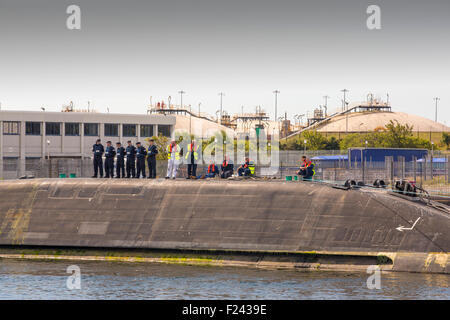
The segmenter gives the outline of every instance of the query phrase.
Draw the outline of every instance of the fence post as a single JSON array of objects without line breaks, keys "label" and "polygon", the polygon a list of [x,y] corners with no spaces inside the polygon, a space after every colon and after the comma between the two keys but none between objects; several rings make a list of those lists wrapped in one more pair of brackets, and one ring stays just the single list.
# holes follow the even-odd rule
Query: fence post
[{"label": "fence post", "polygon": [[49,157],[47,160],[48,170],[48,177],[51,178],[52,178],[52,161]]},{"label": "fence post", "polygon": [[394,166],[393,157],[391,156],[385,156],[385,168],[387,172],[386,175],[388,178],[392,187],[393,187],[394,181]]},{"label": "fence post", "polygon": [[416,156],[414,156],[412,157],[413,165],[413,175],[414,183],[416,183],[417,179],[416,168],[417,170],[417,162],[416,164],[417,159]]},{"label": "fence post", "polygon": [[363,150],[361,150],[361,180],[364,184],[365,180],[365,163],[363,155]]},{"label": "fence post", "polygon": [[433,179],[433,155],[431,155],[430,158],[430,175],[432,181]]},{"label": "fence post", "polygon": [[449,154],[446,158],[446,183],[450,183],[450,156]]},{"label": "fence post", "polygon": [[397,160],[398,160],[400,167],[400,172],[401,180],[404,180],[405,178],[405,157],[403,156],[398,156]]},{"label": "fence post", "polygon": [[[336,166],[334,166],[334,181],[337,181],[337,170],[338,170]],[[340,166],[340,159],[339,161],[339,168]]]},{"label": "fence post", "polygon": [[393,155],[391,158],[390,156],[391,170],[391,184],[392,188],[394,186],[395,174],[395,163]]},{"label": "fence post", "polygon": [[282,179],[282,178],[283,172],[282,174],[283,168],[283,163],[284,162],[280,161],[280,179]]},{"label": "fence post", "polygon": [[427,168],[428,156],[424,156],[426,157],[423,157],[422,169],[423,177],[423,181],[426,181],[427,179]]}]

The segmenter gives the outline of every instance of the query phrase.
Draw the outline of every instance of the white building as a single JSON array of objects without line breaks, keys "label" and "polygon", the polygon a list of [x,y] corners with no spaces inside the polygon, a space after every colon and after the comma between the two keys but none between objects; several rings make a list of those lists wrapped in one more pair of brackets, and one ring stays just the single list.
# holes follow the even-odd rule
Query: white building
[{"label": "white building", "polygon": [[87,158],[92,156],[92,146],[99,137],[104,145],[110,139],[115,147],[115,142],[121,142],[124,146],[129,139],[133,144],[146,138],[161,134],[168,137],[172,136],[176,121],[176,116],[136,114],[122,114],[82,112],[41,112],[19,111],[0,111],[0,177],[3,170],[3,159],[19,159],[22,167],[20,171],[25,173],[25,159],[49,158]]}]

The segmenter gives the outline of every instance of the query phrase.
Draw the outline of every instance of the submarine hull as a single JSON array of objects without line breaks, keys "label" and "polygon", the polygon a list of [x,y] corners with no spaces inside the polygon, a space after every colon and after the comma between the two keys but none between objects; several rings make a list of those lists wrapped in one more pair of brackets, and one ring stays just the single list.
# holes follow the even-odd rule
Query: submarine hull
[{"label": "submarine hull", "polygon": [[325,184],[307,182],[261,181],[254,180],[238,181],[203,180],[192,181],[79,179],[32,179],[0,182],[0,246],[17,246],[160,249],[174,250],[220,250],[274,252],[311,252],[346,255],[377,255],[384,254],[394,261],[392,270],[449,273],[450,219],[449,213],[422,203],[396,197],[387,192],[365,188],[353,190],[337,189]]}]

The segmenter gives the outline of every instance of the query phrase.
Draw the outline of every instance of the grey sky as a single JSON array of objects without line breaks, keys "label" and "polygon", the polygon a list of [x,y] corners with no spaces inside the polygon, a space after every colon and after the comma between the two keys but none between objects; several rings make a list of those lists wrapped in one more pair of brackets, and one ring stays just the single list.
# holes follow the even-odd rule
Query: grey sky
[{"label": "grey sky", "polygon": [[[0,0],[0,100],[5,108],[33,110],[45,105],[48,110],[60,110],[61,105],[73,100],[77,107],[85,107],[88,101],[102,112],[109,106],[111,112],[144,112],[150,96],[156,101],[172,96],[172,102],[179,103],[179,89],[187,91],[182,101],[196,109],[200,101],[204,110],[214,114],[219,104],[218,91],[225,91],[224,106],[228,112],[240,112],[242,104],[250,112],[259,104],[273,115],[274,96],[272,90],[279,89],[279,115],[286,110],[289,116],[309,110],[323,102],[323,95],[331,95],[330,107],[340,107],[341,89],[350,89],[349,100],[363,100],[369,91],[384,97],[389,92],[394,110],[413,113],[434,119],[434,96],[441,97],[438,119],[442,122],[450,120],[450,0],[393,0],[389,1],[333,0],[298,1],[292,0],[160,0],[156,1],[78,0],[65,1],[51,0]],[[380,5],[382,12],[382,30],[371,31],[366,28],[366,10],[369,4]],[[73,31],[66,29],[66,7],[71,4],[80,5],[82,12],[82,29]]]}]

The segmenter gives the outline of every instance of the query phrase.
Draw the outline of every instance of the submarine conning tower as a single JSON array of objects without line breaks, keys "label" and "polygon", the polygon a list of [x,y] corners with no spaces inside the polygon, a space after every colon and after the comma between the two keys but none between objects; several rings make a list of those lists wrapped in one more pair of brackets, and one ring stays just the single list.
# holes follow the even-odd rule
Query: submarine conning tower
[{"label": "submarine conning tower", "polygon": [[295,255],[307,252],[319,255],[362,256],[385,256],[392,260],[388,270],[402,271],[450,273],[449,249],[450,245],[450,214],[445,210],[391,195],[388,191],[366,188],[343,190],[321,183],[297,181],[253,180],[238,181],[208,180],[187,181],[180,180],[35,179],[0,181],[0,245],[18,248],[26,246],[45,247],[127,248],[151,250],[197,250],[268,254],[283,253]]}]

